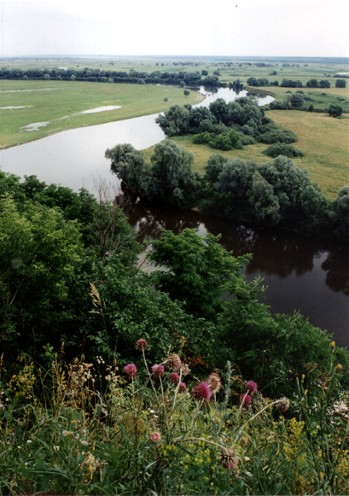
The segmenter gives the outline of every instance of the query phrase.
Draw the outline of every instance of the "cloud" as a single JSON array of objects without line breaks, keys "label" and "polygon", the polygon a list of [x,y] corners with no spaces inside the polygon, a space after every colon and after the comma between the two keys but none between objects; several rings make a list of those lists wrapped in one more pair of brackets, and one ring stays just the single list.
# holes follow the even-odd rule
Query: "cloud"
[{"label": "cloud", "polygon": [[348,56],[348,30],[346,26],[349,10],[347,0],[333,0],[330,4],[321,0],[235,0],[221,0],[215,4],[196,0],[179,0],[172,2],[165,0],[129,0],[123,3],[112,0],[35,0],[8,1],[0,1],[1,33],[0,51],[2,56],[45,54],[77,54],[154,55],[159,54],[196,55],[265,55]]}]

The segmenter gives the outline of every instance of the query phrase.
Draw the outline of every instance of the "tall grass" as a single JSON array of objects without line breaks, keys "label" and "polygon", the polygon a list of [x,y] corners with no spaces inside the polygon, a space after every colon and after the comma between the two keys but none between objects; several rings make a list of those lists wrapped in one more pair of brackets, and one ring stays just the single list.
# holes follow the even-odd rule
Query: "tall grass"
[{"label": "tall grass", "polygon": [[150,494],[154,495],[193,494],[344,494],[348,492],[349,455],[348,435],[349,410],[345,393],[337,389],[338,368],[324,371],[314,363],[305,376],[300,377],[298,393],[292,400],[281,398],[273,401],[262,394],[253,380],[245,381],[230,362],[206,378],[194,378],[177,353],[169,353],[161,364],[149,364],[147,357],[147,342],[141,339],[135,343],[140,355],[136,364],[107,363],[99,356],[89,364],[82,357],[65,364],[63,347],[57,354],[48,345],[45,350],[46,367],[39,366],[26,356],[19,357],[17,374],[7,377],[2,356],[0,395],[0,493],[13,495],[38,493],[61,494]]}]

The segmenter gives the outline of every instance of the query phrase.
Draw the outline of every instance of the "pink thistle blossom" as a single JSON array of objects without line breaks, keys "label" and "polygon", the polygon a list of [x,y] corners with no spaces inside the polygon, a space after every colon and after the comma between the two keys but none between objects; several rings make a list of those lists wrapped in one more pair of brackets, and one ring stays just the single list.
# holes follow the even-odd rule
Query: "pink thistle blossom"
[{"label": "pink thistle blossom", "polygon": [[169,374],[169,378],[170,382],[174,384],[174,385],[178,385],[178,384],[180,381],[180,377],[178,373],[176,372],[172,372]]},{"label": "pink thistle blossom", "polygon": [[148,344],[145,338],[141,338],[137,340],[135,346],[137,350],[142,351],[148,348]]},{"label": "pink thistle blossom", "polygon": [[186,390],[186,384],[184,382],[180,382],[179,387],[179,392],[185,392]]},{"label": "pink thistle blossom", "polygon": [[132,378],[135,378],[137,374],[137,368],[135,364],[132,363],[125,365],[124,369],[123,369],[125,374]]},{"label": "pink thistle blossom", "polygon": [[192,388],[192,395],[194,399],[199,400],[209,401],[212,395],[212,392],[207,382],[202,382]]},{"label": "pink thistle blossom", "polygon": [[245,386],[247,390],[247,392],[252,393],[253,393],[257,392],[258,386],[259,385],[255,382],[251,380],[245,382]]},{"label": "pink thistle blossom", "polygon": [[155,443],[156,443],[160,442],[161,438],[161,434],[158,432],[153,432],[150,437],[151,441]]},{"label": "pink thistle blossom", "polygon": [[160,365],[156,364],[151,367],[152,374],[157,377],[162,377],[164,376],[164,372],[165,370],[163,365]]},{"label": "pink thistle blossom", "polygon": [[252,399],[250,395],[247,393],[240,395],[240,404],[247,407],[252,404]]}]

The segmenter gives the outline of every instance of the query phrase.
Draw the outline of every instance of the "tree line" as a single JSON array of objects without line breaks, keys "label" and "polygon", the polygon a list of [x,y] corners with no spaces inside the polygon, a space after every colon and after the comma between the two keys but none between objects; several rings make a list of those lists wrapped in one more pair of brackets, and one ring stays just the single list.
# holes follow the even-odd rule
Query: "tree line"
[{"label": "tree line", "polygon": [[215,86],[219,85],[219,79],[217,75],[204,75],[198,71],[180,71],[176,72],[160,71],[159,70],[149,73],[132,69],[128,72],[124,71],[103,70],[90,68],[75,69],[71,68],[65,69],[56,68],[50,69],[15,69],[0,67],[0,79],[18,80],[52,80],[75,81],[110,83],[125,83],[148,84],[162,84],[186,86],[196,87],[201,85],[208,86]]},{"label": "tree line", "polygon": [[210,214],[241,221],[269,229],[279,229],[293,231],[306,237],[330,238],[345,244],[349,242],[349,187],[345,187],[340,190],[336,199],[332,201],[325,198],[317,186],[310,180],[308,172],[297,167],[290,158],[280,155],[263,165],[240,159],[228,159],[218,154],[213,154],[206,165],[204,175],[200,176],[192,170],[193,156],[177,145],[174,141],[167,139],[156,146],[149,163],[142,152],[137,150],[130,144],[122,144],[106,151],[106,157],[111,160],[111,169],[120,179],[124,198],[133,203],[158,206],[165,205],[182,208],[198,208]]},{"label": "tree line", "polygon": [[[278,80],[271,81],[267,78],[261,78],[251,77],[247,79],[247,86],[257,86],[261,87],[266,86],[277,86],[293,88],[304,88],[303,81],[297,80],[283,78],[280,84]],[[331,82],[327,80],[318,80],[313,78],[306,82],[305,87],[310,88],[331,88]],[[346,79],[336,79],[335,84],[335,88],[346,88]]]}]

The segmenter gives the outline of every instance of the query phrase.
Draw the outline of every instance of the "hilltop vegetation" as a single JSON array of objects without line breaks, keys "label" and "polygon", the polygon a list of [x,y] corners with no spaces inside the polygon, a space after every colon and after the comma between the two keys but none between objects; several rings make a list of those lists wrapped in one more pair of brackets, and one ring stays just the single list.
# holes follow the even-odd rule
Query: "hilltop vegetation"
[{"label": "hilltop vegetation", "polygon": [[77,193],[62,187],[45,184],[30,176],[23,183],[13,176],[0,173],[0,296],[1,300],[0,427],[0,489],[2,493],[47,492],[54,494],[131,494],[152,490],[166,495],[175,492],[237,492],[298,493],[303,491],[342,494],[347,490],[347,410],[349,351],[336,347],[330,336],[298,315],[274,315],[257,299],[263,288],[259,279],[248,282],[240,273],[248,257],[234,257],[223,248],[215,236],[201,237],[189,229],[177,235],[167,231],[152,247],[150,255],[158,270],[148,275],[137,268],[139,246],[121,208],[95,199],[84,190]]}]

